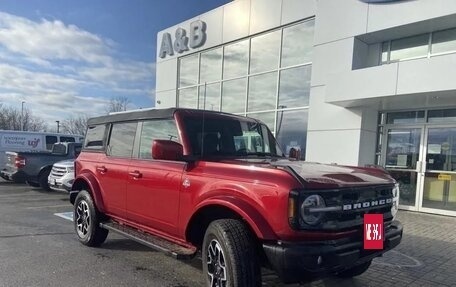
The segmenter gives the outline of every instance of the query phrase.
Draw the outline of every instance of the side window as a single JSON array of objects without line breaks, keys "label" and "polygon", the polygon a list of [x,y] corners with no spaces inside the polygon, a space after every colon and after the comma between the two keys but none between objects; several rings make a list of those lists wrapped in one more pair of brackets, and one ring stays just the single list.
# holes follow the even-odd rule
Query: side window
[{"label": "side window", "polygon": [[87,133],[84,144],[84,148],[88,149],[99,150],[103,149],[104,143],[104,138],[106,127],[106,125],[98,125],[96,126],[92,126],[88,127]]},{"label": "side window", "polygon": [[133,149],[135,135],[136,133],[137,123],[129,122],[127,123],[115,123],[112,125],[111,134],[109,141],[108,148],[108,155],[112,156],[121,157],[131,157]]},{"label": "side window", "polygon": [[46,149],[48,150],[52,150],[53,146],[57,141],[57,136],[46,136]]},{"label": "side window", "polygon": [[178,131],[174,120],[171,119],[167,120],[157,120],[147,121],[143,122],[143,125],[140,139],[139,158],[144,159],[152,159],[152,142],[157,139],[170,140],[177,142],[179,142]]},{"label": "side window", "polygon": [[75,138],[73,137],[60,136],[60,142],[75,142]]}]

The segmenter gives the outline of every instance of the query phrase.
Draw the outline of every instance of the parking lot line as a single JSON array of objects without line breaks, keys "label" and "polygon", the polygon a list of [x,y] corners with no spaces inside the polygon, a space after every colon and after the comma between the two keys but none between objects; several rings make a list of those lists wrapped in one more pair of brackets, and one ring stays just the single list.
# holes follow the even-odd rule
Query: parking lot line
[{"label": "parking lot line", "polygon": [[72,205],[66,204],[62,205],[52,205],[44,206],[30,207],[26,207],[26,209],[34,209],[49,208],[67,207],[69,207]]},{"label": "parking lot line", "polygon": [[53,214],[64,219],[71,221],[73,221],[73,212],[66,212],[62,213],[55,213]]}]

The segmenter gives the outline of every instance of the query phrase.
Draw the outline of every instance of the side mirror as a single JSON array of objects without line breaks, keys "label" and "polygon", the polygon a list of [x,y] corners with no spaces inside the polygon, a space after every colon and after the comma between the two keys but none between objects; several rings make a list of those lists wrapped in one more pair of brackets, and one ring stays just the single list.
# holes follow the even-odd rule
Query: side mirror
[{"label": "side mirror", "polygon": [[177,161],[182,160],[183,154],[183,146],[180,144],[176,142],[169,140],[154,140],[152,144],[152,159]]}]

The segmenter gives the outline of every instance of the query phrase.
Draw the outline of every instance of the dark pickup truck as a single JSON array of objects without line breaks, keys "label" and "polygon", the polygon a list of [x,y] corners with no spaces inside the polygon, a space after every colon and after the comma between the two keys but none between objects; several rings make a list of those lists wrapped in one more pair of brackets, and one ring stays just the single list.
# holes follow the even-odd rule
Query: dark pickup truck
[{"label": "dark pickup truck", "polygon": [[6,152],[6,168],[0,172],[1,177],[8,180],[21,181],[26,181],[31,186],[36,187],[40,187],[45,190],[50,190],[48,182],[48,177],[54,163],[67,159],[75,159],[81,151],[82,145],[79,143],[55,143],[51,152]]}]

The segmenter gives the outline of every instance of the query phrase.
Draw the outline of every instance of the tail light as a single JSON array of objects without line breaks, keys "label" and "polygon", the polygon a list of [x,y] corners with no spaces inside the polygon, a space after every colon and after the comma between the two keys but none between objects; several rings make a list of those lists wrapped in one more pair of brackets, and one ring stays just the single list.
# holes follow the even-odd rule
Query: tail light
[{"label": "tail light", "polygon": [[21,168],[25,166],[26,165],[25,158],[19,157],[21,156],[17,156],[15,157],[15,161],[14,165],[18,168]]}]

